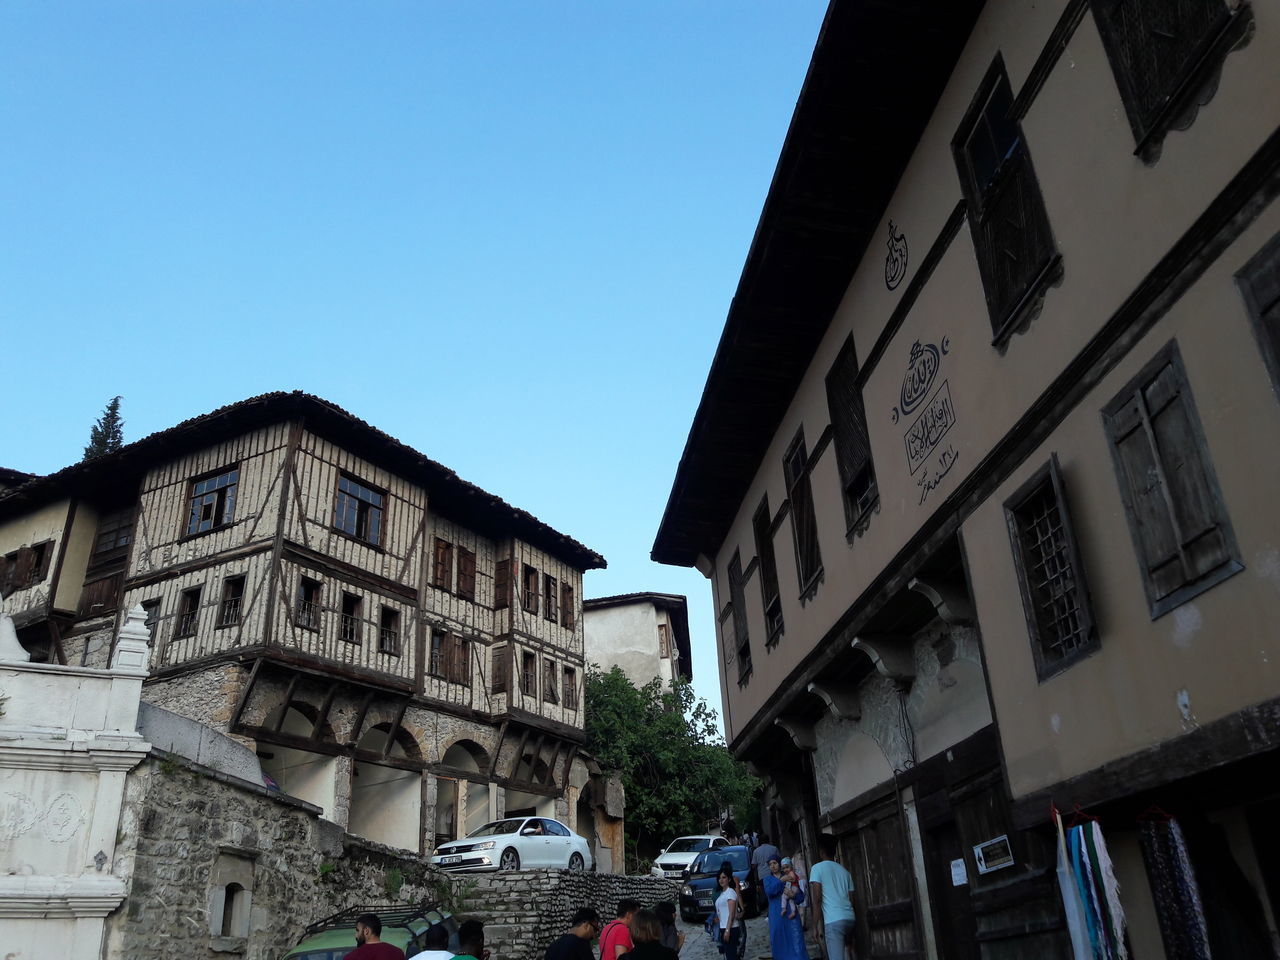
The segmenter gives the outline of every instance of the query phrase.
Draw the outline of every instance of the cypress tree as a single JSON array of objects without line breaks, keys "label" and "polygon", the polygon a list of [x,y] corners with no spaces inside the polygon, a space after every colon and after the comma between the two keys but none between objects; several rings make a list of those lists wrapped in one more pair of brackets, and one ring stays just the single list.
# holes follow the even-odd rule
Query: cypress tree
[{"label": "cypress tree", "polygon": [[108,403],[103,413],[91,428],[90,440],[84,449],[83,460],[89,460],[119,450],[123,444],[123,421],[119,412],[121,396],[115,396]]}]

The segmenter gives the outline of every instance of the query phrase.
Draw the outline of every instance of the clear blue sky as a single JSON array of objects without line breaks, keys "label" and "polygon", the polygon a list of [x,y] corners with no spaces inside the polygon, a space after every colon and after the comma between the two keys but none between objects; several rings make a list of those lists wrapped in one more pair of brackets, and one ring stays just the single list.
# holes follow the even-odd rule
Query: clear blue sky
[{"label": "clear blue sky", "polygon": [[720,708],[709,584],[694,571],[655,565],[647,557],[826,7],[826,0],[489,0],[221,0],[214,2],[4,0],[0,5],[0,313],[7,403],[0,421],[0,466],[47,473],[78,459],[92,422],[110,396],[122,393],[128,441],[259,392],[299,388],[327,398],[606,555],[610,569],[588,575],[586,596],[653,590],[689,595],[697,691]]}]

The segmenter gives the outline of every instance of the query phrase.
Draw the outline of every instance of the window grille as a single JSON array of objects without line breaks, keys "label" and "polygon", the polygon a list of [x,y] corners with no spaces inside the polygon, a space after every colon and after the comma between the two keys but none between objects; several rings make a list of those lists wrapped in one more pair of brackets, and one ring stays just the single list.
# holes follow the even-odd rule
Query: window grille
[{"label": "window grille", "polygon": [[223,593],[219,610],[218,625],[224,627],[240,624],[245,581],[243,576],[227,578],[224,582]]}]

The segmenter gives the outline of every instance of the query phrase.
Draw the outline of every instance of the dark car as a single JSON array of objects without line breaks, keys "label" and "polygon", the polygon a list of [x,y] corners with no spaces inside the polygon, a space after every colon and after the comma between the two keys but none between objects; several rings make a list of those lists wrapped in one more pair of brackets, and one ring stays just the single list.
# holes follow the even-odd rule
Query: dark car
[{"label": "dark car", "polygon": [[715,901],[720,892],[717,876],[722,864],[727,861],[731,864],[735,877],[739,880],[747,918],[757,913],[757,881],[750,864],[750,851],[746,846],[726,846],[704,852],[698,856],[687,873],[680,892],[679,901],[681,916],[685,921],[692,922],[705,917],[713,911]]}]

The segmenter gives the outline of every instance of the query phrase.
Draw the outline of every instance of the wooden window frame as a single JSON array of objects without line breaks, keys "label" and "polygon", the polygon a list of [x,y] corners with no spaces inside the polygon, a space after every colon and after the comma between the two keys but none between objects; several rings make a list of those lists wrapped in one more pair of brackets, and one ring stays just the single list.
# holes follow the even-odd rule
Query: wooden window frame
[{"label": "wooden window frame", "polygon": [[363,616],[364,599],[361,595],[344,590],[341,595],[341,609],[339,625],[339,637],[343,642],[359,646],[362,642],[364,629]]},{"label": "wooden window frame", "polygon": [[[1122,6],[1128,11],[1145,6],[1142,2],[1117,3],[1113,0],[1109,3],[1091,3],[1093,14],[1136,144],[1134,154],[1152,164],[1158,158],[1162,141],[1172,129],[1185,129],[1216,88],[1216,79],[1229,53],[1248,35],[1253,17],[1249,2],[1240,3],[1234,10],[1223,0],[1182,0],[1197,3],[1207,16],[1199,36],[1186,48],[1181,63],[1162,78],[1149,65],[1135,63],[1135,52],[1122,35],[1125,29],[1113,18]],[[1162,23],[1164,62],[1170,62],[1170,43],[1179,39]],[[1167,14],[1171,0],[1146,0],[1147,5],[1160,4],[1162,14]]]},{"label": "wooden window frame", "polygon": [[495,578],[494,609],[507,609],[510,605],[510,600],[512,580],[511,573],[511,558],[500,558],[495,563]]},{"label": "wooden window frame", "polygon": [[432,577],[432,586],[450,593],[453,588],[453,543],[438,536],[433,540]]},{"label": "wooden window frame", "polygon": [[[1001,54],[997,54],[978,88],[950,145],[968,207],[968,218],[992,330],[992,344],[999,349],[1038,312],[1048,287],[1062,276],[1062,259],[1058,251],[1024,132],[1012,111],[1015,100]],[[1003,158],[997,162],[989,179],[980,177],[969,144],[981,126],[990,129],[992,115],[1005,122],[1016,133]],[[1009,262],[1018,263],[1018,258],[1009,253],[1009,212],[1014,207],[1028,216],[1023,234],[1037,233],[1037,248],[1030,253],[1032,265],[1018,282],[1006,275]],[[988,105],[998,97],[1010,104],[1004,115],[988,114]]]},{"label": "wooden window frame", "polygon": [[[246,575],[240,574],[226,577],[223,582],[215,630],[239,626],[243,618],[243,604],[245,588],[247,581]],[[232,593],[238,585],[238,593]]]},{"label": "wooden window frame", "polygon": [[749,627],[746,614],[744,578],[741,561],[740,552],[735,550],[728,564],[727,573],[730,596],[730,606],[733,624],[735,653],[738,666],[738,681],[740,685],[746,682],[752,672],[753,666],[750,646]]},{"label": "wooden window frame", "polygon": [[[99,519],[88,567],[92,569],[109,565],[125,559],[133,540],[133,533],[137,518],[136,505],[132,505],[102,514]],[[102,538],[111,535],[111,545],[105,548],[101,546]]]},{"label": "wooden window frame", "polygon": [[558,622],[558,580],[550,574],[543,574],[543,615],[546,620],[553,623]]},{"label": "wooden window frame", "polygon": [[[1028,632],[1039,682],[1043,682],[1100,649],[1100,640],[1085,572],[1069,509],[1057,455],[1053,454],[1004,504],[1005,513]],[[1053,498],[1062,540],[1054,558],[1059,565],[1057,583],[1050,597],[1033,583],[1036,544],[1032,542],[1036,535],[1027,514],[1046,493]],[[1065,601],[1074,607],[1082,639],[1063,655],[1053,656],[1053,605]]]},{"label": "wooden window frame", "polygon": [[540,579],[537,568],[525,563],[522,567],[522,593],[521,602],[523,611],[537,616],[539,609],[540,591],[539,587]]},{"label": "wooden window frame", "polygon": [[825,383],[832,428],[832,446],[835,451],[841,486],[848,538],[866,530],[873,512],[879,503],[879,493],[870,442],[866,411],[858,376],[859,368],[853,336],[849,335],[825,377]]},{"label": "wooden window frame", "polygon": [[580,704],[577,686],[577,672],[575,667],[565,664],[562,669],[563,706],[565,710],[578,711]]},{"label": "wooden window frame", "polygon": [[547,703],[558,704],[560,699],[558,689],[559,680],[558,661],[548,657],[542,657],[542,700]]},{"label": "wooden window frame", "polygon": [[457,569],[456,594],[459,598],[475,601],[476,571],[476,556],[475,552],[459,544],[457,548]]},{"label": "wooden window frame", "polygon": [[492,673],[491,692],[496,695],[509,693],[511,680],[511,656],[512,646],[508,643],[501,643],[492,647]]},{"label": "wooden window frame", "polygon": [[[238,503],[240,462],[236,462],[191,478],[187,481],[187,519],[182,541],[210,534],[231,527],[235,522],[235,514]],[[197,501],[211,495],[215,498],[212,502],[214,521],[208,528],[199,529],[205,520],[197,517]],[[198,488],[212,481],[218,480],[232,473],[235,478],[224,484],[197,492]]]},{"label": "wooden window frame", "polygon": [[[348,472],[340,471],[334,489],[332,531],[371,548],[382,550],[386,526],[388,492]],[[348,500],[354,507],[355,514],[353,522],[354,529],[348,529],[345,524],[351,510],[343,507]],[[355,491],[343,489],[343,482],[360,489]],[[376,504],[371,498],[377,498]]]},{"label": "wooden window frame", "polygon": [[203,590],[203,585],[199,585],[182,590],[179,596],[179,608],[177,617],[175,621],[174,639],[182,639],[194,636],[198,633],[200,612]]},{"label": "wooden window frame", "polygon": [[160,598],[152,598],[141,602],[144,612],[144,624],[147,628],[149,633],[149,644],[153,647],[155,646],[161,617],[160,613],[162,602]]},{"label": "wooden window frame", "polygon": [[574,629],[576,624],[575,591],[573,585],[561,579],[560,588],[560,625],[566,629]]},{"label": "wooden window frame", "polygon": [[400,657],[402,652],[401,639],[401,612],[394,607],[383,604],[380,607],[378,642],[378,652],[381,654]]},{"label": "wooden window frame", "polygon": [[[1121,498],[1139,566],[1152,621],[1243,570],[1244,566],[1177,342],[1172,340],[1155,354],[1103,409],[1102,415]],[[1204,528],[1190,540],[1185,538],[1177,512],[1187,510],[1186,504],[1175,505],[1170,483],[1165,451],[1157,445],[1153,452],[1149,443],[1154,434],[1143,392],[1155,383],[1166,367],[1171,368],[1179,383],[1178,399],[1185,403],[1187,453],[1194,455],[1204,487],[1201,492],[1211,499],[1215,513],[1214,524],[1221,541],[1224,558],[1217,566],[1198,575],[1187,577],[1189,547],[1192,541],[1205,537],[1209,528]],[[1141,399],[1141,428],[1146,437],[1166,513],[1166,534],[1176,542],[1175,553],[1184,575],[1183,583],[1162,596],[1158,592],[1144,544],[1144,524],[1138,517],[1134,488],[1115,436],[1117,418],[1136,399]],[[1190,476],[1185,459],[1174,472],[1174,476]],[[1161,413],[1178,401],[1172,400],[1154,412]]]},{"label": "wooden window frame", "polygon": [[[818,534],[818,527],[810,479],[811,462],[805,445],[804,432],[802,427],[789,445],[783,459],[784,476],[786,481],[801,601],[809,598],[815,593],[822,579],[824,571]],[[804,549],[801,524],[806,524],[810,529],[809,535],[812,539],[812,569],[805,570],[809,560]]]},{"label": "wooden window frame", "polygon": [[772,649],[783,635],[784,622],[773,540],[773,519],[769,508],[768,495],[765,494],[753,515],[752,522],[754,543],[758,560],[757,573],[766,625],[766,649]]},{"label": "wooden window frame", "polygon": [[41,583],[48,575],[53,559],[53,540],[48,539],[29,545],[23,546],[11,552],[3,557],[3,569],[0,573],[0,597],[6,596],[11,592],[27,589]]},{"label": "wooden window frame", "polygon": [[1236,280],[1241,292],[1264,363],[1269,373],[1276,398],[1280,402],[1280,233],[1276,233],[1236,274]]},{"label": "wooden window frame", "polygon": [[520,668],[520,692],[522,696],[536,697],[538,680],[537,669],[537,655],[529,650],[521,650]]},{"label": "wooden window frame", "polygon": [[[323,585],[322,581],[300,574],[294,605],[294,625],[299,628],[316,632],[320,632],[322,620],[322,595]],[[310,588],[311,597],[307,588]]]},{"label": "wooden window frame", "polygon": [[445,661],[447,656],[448,642],[448,632],[442,628],[433,626],[428,631],[428,653],[426,670],[429,675],[439,679],[445,679],[446,672]]}]

